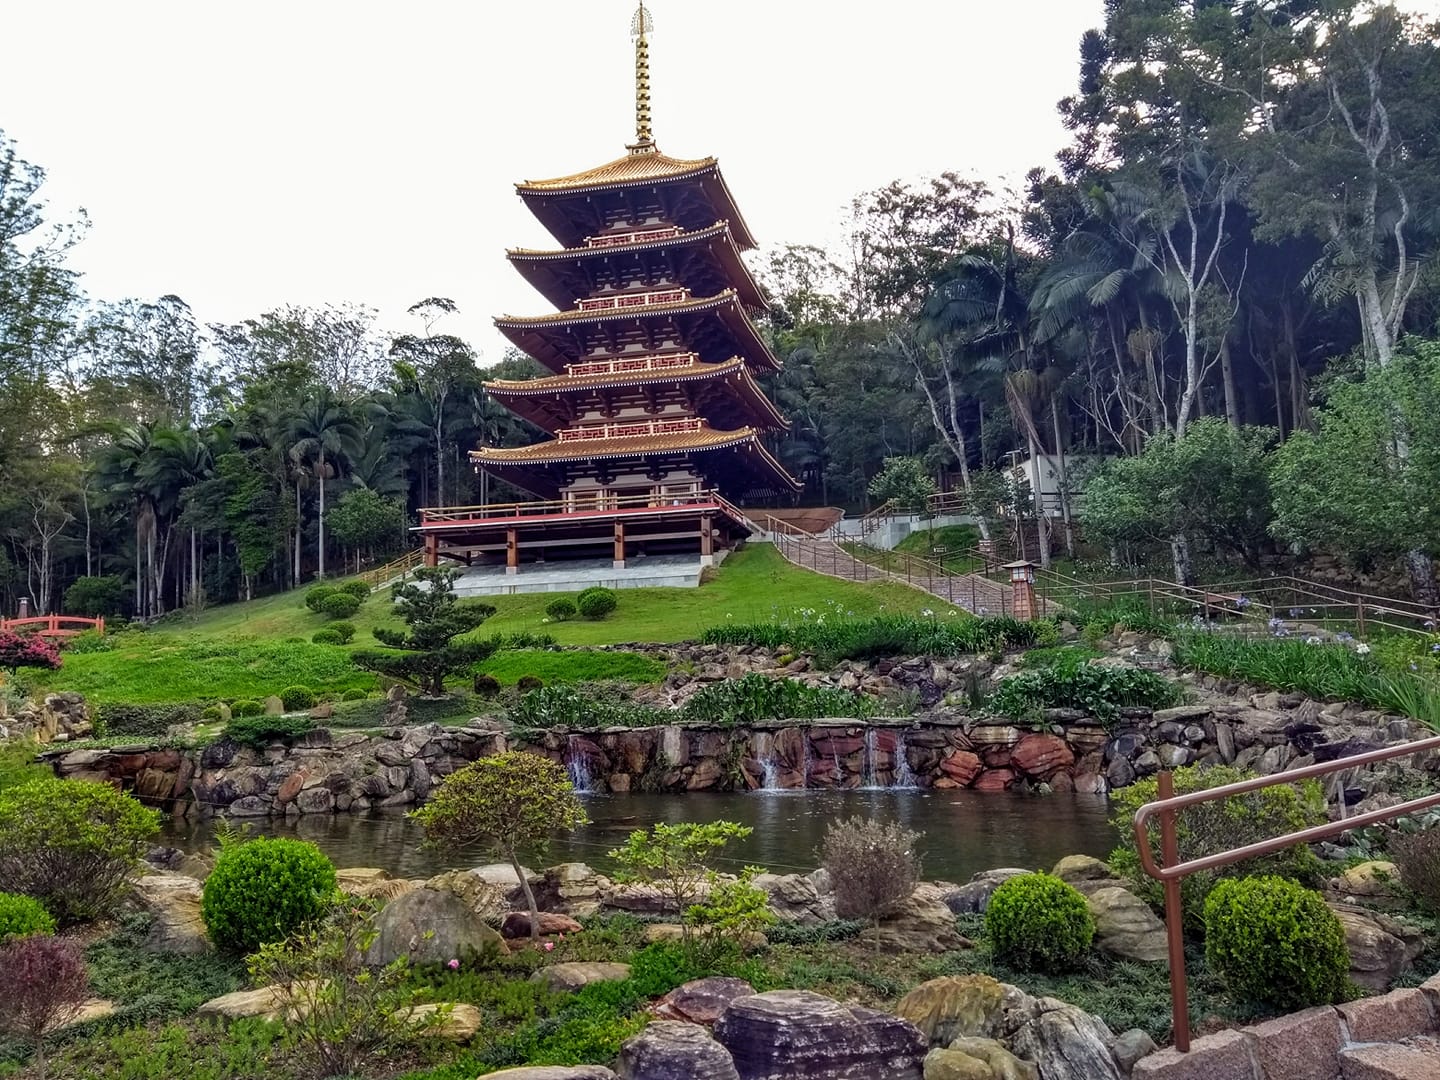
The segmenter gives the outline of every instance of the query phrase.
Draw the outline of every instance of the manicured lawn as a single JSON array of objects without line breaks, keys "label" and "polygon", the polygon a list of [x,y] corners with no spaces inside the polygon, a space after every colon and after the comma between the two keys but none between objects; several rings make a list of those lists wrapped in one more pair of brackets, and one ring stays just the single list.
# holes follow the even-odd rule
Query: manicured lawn
[{"label": "manicured lawn", "polygon": [[[374,646],[371,630],[378,625],[399,625],[391,616],[388,589],[369,597],[351,621],[359,631],[350,647],[313,645],[308,638],[329,620],[304,608],[302,591],[211,609],[194,621],[178,619],[146,631],[115,634],[109,651],[67,654],[62,669],[31,680],[39,687],[80,691],[94,702],[147,703],[261,698],[297,683],[322,693],[375,688],[376,680],[350,665],[349,649]],[[620,591],[618,609],[605,620],[549,621],[543,610],[558,594],[548,593],[486,598],[498,611],[477,630],[476,637],[522,632],[550,634],[561,645],[603,645],[636,642],[674,642],[698,638],[705,627],[730,620],[749,623],[788,617],[798,609],[871,615],[879,612],[916,613],[935,603],[929,595],[896,583],[850,583],[801,570],[788,563],[769,545],[756,545],[734,555],[699,589],[645,589]],[[492,660],[494,675],[506,684],[530,673],[544,679],[617,678],[655,682],[657,669],[632,660],[617,668],[614,657],[585,661],[544,653],[523,658],[503,653]]]},{"label": "manicured lawn", "polygon": [[625,651],[584,652],[537,650],[505,650],[496,654],[479,666],[478,671],[493,676],[503,685],[512,685],[525,676],[539,677],[546,684],[561,682],[623,681],[631,683],[657,683],[666,675],[666,665],[652,657]]}]

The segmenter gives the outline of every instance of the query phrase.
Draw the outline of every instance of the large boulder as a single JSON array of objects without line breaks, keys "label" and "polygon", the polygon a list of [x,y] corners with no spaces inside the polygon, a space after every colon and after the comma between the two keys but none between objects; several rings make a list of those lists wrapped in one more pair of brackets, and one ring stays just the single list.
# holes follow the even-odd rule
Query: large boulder
[{"label": "large boulder", "polygon": [[1018,1059],[998,1039],[962,1038],[954,1041],[948,1048],[932,1050],[924,1061],[925,1080],[968,1080],[972,1076],[978,1080],[1042,1080],[1034,1063]]},{"label": "large boulder", "polygon": [[510,897],[518,897],[520,903],[524,903],[523,894],[513,870],[507,868],[509,875],[508,889],[501,876],[499,883],[472,872],[457,870],[444,872],[429,879],[423,884],[426,888],[453,894],[473,913],[487,923],[498,927],[506,914],[514,905]]},{"label": "large boulder", "polygon": [[1096,927],[1095,944],[1101,951],[1120,958],[1149,962],[1164,962],[1168,956],[1166,928],[1146,903],[1123,887],[1106,887],[1089,892],[1086,899]]},{"label": "large boulder", "polygon": [[684,1022],[663,1020],[652,1023],[622,1046],[617,1067],[620,1080],[675,1080],[682,1077],[686,1080],[741,1080],[731,1054],[703,1027]]},{"label": "large boulder", "polygon": [[1350,978],[1358,985],[1370,990],[1384,991],[1424,948],[1423,936],[1418,929],[1396,919],[1352,905],[1332,903],[1330,907],[1340,921],[1345,934],[1350,961]]},{"label": "large boulder", "polygon": [[616,1080],[615,1074],[608,1068],[602,1066],[585,1065],[572,1067],[558,1066],[530,1066],[508,1069],[486,1074],[485,1080]]},{"label": "large boulder", "polygon": [[734,1000],[755,994],[754,988],[749,983],[737,978],[709,977],[688,982],[668,993],[653,1006],[651,1010],[658,1019],[682,1021],[709,1027],[715,1023]]},{"label": "large boulder", "polygon": [[1037,1001],[1040,1013],[1019,1026],[1009,1037],[1009,1043],[1016,1056],[1034,1062],[1044,1080],[1123,1080],[1110,1048],[1115,1036],[1103,1021],[1074,1006],[1053,998],[1041,998]]},{"label": "large boulder", "polygon": [[137,879],[133,882],[132,903],[152,919],[145,946],[152,951],[194,955],[209,951],[211,947],[201,913],[202,884],[194,878],[178,874],[152,874]]},{"label": "large boulder", "polygon": [[428,1003],[405,1008],[400,1015],[401,1019],[419,1029],[425,1037],[460,1043],[468,1042],[478,1033],[483,1022],[481,1013],[474,1005],[463,1003]]},{"label": "large boulder", "polygon": [[920,885],[911,895],[879,920],[876,926],[865,929],[860,938],[880,949],[913,952],[943,953],[973,947],[973,943],[958,933],[955,924],[955,915],[942,898],[945,894],[934,886]]},{"label": "large boulder", "polygon": [[282,987],[278,986],[266,986],[257,989],[237,991],[207,1001],[197,1008],[197,1016],[216,1018],[224,1022],[256,1017],[268,1020],[280,1020],[283,1009]]},{"label": "large boulder", "polygon": [[859,1080],[882,1076],[887,1080],[922,1080],[922,1062],[926,1049],[924,1036],[913,1025],[892,1016],[842,1004],[821,995],[801,990],[782,990],[742,997],[732,1003],[715,1025],[715,1038],[730,1051],[741,1080]]},{"label": "large boulder", "polygon": [[828,875],[815,874],[805,875],[793,874],[781,875],[767,874],[756,875],[753,884],[768,895],[770,909],[780,921],[809,925],[836,918],[833,896],[821,892],[820,884],[828,884]]},{"label": "large boulder", "polygon": [[403,957],[417,964],[442,964],[471,955],[506,950],[501,936],[465,903],[457,894],[425,886],[412,890],[390,901],[375,917],[376,938],[366,955],[367,963],[383,967]]},{"label": "large boulder", "polygon": [[560,864],[546,869],[543,873],[541,883],[533,887],[539,910],[565,914],[577,919],[592,916],[600,911],[602,892],[607,880],[586,864],[575,862]]},{"label": "large boulder", "polygon": [[986,912],[991,897],[1001,884],[1013,877],[1034,871],[1021,868],[998,868],[975,874],[968,883],[947,891],[942,899],[954,914],[970,914]]},{"label": "large boulder", "polygon": [[630,977],[631,969],[628,964],[601,962],[568,962],[548,966],[535,971],[531,977],[532,981],[541,983],[556,991],[571,992],[595,982],[621,981]]},{"label": "large boulder", "polygon": [[918,1028],[931,1046],[946,1047],[958,1037],[989,1037],[992,1029],[991,1017],[999,1011],[1006,996],[1006,985],[984,975],[943,976],[927,981],[911,990],[897,1005],[895,1013]]}]

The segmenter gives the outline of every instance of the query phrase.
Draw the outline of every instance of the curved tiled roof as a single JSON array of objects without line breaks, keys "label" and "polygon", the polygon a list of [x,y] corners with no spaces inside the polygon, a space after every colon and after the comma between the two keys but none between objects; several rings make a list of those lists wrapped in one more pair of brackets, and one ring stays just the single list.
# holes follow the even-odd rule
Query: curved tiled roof
[{"label": "curved tiled roof", "polygon": [[543,180],[527,180],[515,184],[518,191],[539,193],[589,189],[674,178],[703,173],[716,167],[718,161],[713,157],[691,160],[674,158],[655,150],[629,152],[624,156],[594,168],[567,176]]},{"label": "curved tiled roof", "polygon": [[519,395],[654,383],[684,382],[699,378],[710,378],[743,368],[745,362],[737,356],[729,360],[716,363],[697,361],[682,366],[638,371],[584,375],[554,375],[525,380],[493,380],[484,382],[485,389],[499,395]]},{"label": "curved tiled roof", "polygon": [[715,450],[756,440],[758,432],[753,428],[747,427],[729,431],[722,431],[708,428],[659,434],[568,441],[554,440],[522,447],[504,448],[484,448],[470,452],[471,460],[482,463],[537,463],[574,460],[593,460],[661,452],[681,452],[691,450]]}]

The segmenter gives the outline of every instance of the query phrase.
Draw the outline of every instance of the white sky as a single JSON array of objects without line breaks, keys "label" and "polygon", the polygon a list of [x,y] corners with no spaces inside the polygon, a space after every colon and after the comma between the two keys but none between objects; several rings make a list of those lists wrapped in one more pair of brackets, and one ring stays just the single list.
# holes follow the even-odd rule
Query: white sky
[{"label": "white sky", "polygon": [[[94,225],[72,259],[93,298],[182,296],[204,322],[237,320],[283,304],[358,301],[379,308],[384,326],[400,327],[408,304],[432,294],[454,297],[484,364],[499,360],[503,344],[489,316],[549,309],[502,258],[506,246],[549,246],[548,237],[513,194],[512,182],[578,171],[618,156],[633,133],[633,51],[628,32],[631,0],[42,0],[7,5],[0,33],[0,124],[27,158],[49,170],[46,195],[56,216],[83,205]],[[680,158],[714,154],[761,245],[826,241],[852,196],[897,178],[915,179],[952,168],[999,185],[1050,159],[1066,138],[1053,106],[1075,87],[1079,35],[1102,20],[1102,0],[651,0],[657,30],[651,45],[655,131],[660,148]]]}]

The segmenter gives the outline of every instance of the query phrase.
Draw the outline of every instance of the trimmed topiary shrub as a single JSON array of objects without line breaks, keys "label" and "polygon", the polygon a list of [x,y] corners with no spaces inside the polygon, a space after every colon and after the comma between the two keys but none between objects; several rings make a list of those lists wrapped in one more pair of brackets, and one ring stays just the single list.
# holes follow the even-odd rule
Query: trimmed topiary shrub
[{"label": "trimmed topiary shrub", "polygon": [[214,721],[220,719],[222,714],[220,705],[210,705],[201,710],[200,719],[204,721]]},{"label": "trimmed topiary shrub", "polygon": [[260,716],[264,713],[264,705],[258,701],[247,699],[239,699],[231,704],[232,718],[244,718]]},{"label": "trimmed topiary shrub", "polygon": [[1341,1001],[1345,995],[1350,962],[1343,926],[1319,894],[1285,878],[1271,875],[1220,881],[1209,894],[1204,907],[1206,960],[1233,993],[1245,1000],[1287,1011]]},{"label": "trimmed topiary shrub", "polygon": [[517,689],[522,692],[526,692],[543,688],[544,684],[542,679],[537,676],[531,675],[526,675],[519,678],[516,683]]},{"label": "trimmed topiary shrub", "polygon": [[478,696],[493,697],[501,691],[501,685],[495,677],[488,674],[481,673],[474,676],[473,685],[473,690]]},{"label": "trimmed topiary shrub", "polygon": [[595,586],[581,592],[576,599],[576,608],[580,615],[587,619],[596,620],[602,619],[614,611],[618,604],[615,593],[607,588]]},{"label": "trimmed topiary shrub", "polygon": [[357,613],[360,607],[361,601],[354,596],[347,592],[335,591],[323,597],[319,603],[319,612],[332,618],[342,620],[349,619]]},{"label": "trimmed topiary shrub", "polygon": [[198,722],[202,717],[202,706],[197,702],[143,705],[120,703],[103,704],[97,711],[96,717],[100,731],[107,735],[155,736],[164,735],[170,726]]},{"label": "trimmed topiary shrub", "polygon": [[271,743],[288,741],[313,729],[315,725],[308,716],[273,716],[257,715],[233,718],[225,729],[224,736],[239,745],[261,750]]},{"label": "trimmed topiary shrub", "polygon": [[551,601],[545,608],[546,615],[554,621],[564,621],[574,617],[577,611],[576,603],[568,598],[561,597]]},{"label": "trimmed topiary shrub", "polygon": [[836,916],[841,919],[878,919],[912,894],[920,876],[921,864],[916,845],[921,835],[895,823],[888,824],[857,817],[830,823],[824,836],[821,863],[830,875],[834,891]]},{"label": "trimmed topiary shrub", "polygon": [[278,694],[286,711],[295,711],[312,708],[317,700],[315,692],[306,686],[294,685],[285,688]]},{"label": "trimmed topiary shrub", "polygon": [[343,644],[341,636],[333,630],[328,628],[323,628],[313,633],[311,639],[311,643],[319,645],[331,645],[338,646]]},{"label": "trimmed topiary shrub", "polygon": [[371,589],[365,582],[358,580],[350,580],[338,586],[338,590],[355,598],[360,601],[364,601],[371,594]]},{"label": "trimmed topiary shrub", "polygon": [[308,589],[304,598],[304,604],[310,610],[318,613],[323,611],[322,605],[325,599],[337,593],[337,586],[330,584],[319,584]]},{"label": "trimmed topiary shrub", "polygon": [[287,839],[261,838],[222,846],[213,871],[205,881],[202,899],[202,916],[213,942],[220,948],[250,954],[264,944],[279,941],[326,914],[337,894],[334,864],[312,843]]},{"label": "trimmed topiary shrub", "polygon": [[336,621],[328,624],[324,629],[332,631],[339,636],[342,644],[347,644],[355,637],[356,631],[354,624],[347,621]]},{"label": "trimmed topiary shrub", "polygon": [[1043,872],[1016,876],[1004,882],[993,894],[986,912],[986,927],[995,957],[1021,971],[1059,972],[1075,968],[1089,950],[1095,933],[1094,921],[1084,896],[1066,882]]},{"label": "trimmed topiary shrub", "polygon": [[161,815],[105,784],[44,778],[0,791],[0,879],[8,888],[39,900],[60,923],[66,924],[110,915],[128,888],[127,875],[137,865],[159,827]]},{"label": "trimmed topiary shrub", "polygon": [[53,934],[56,928],[55,920],[40,902],[30,896],[0,892],[0,942],[13,937],[21,937],[36,934]]},{"label": "trimmed topiary shrub", "polygon": [[360,701],[365,700],[368,696],[366,691],[356,688],[352,688],[344,691],[341,697],[341,701]]}]

